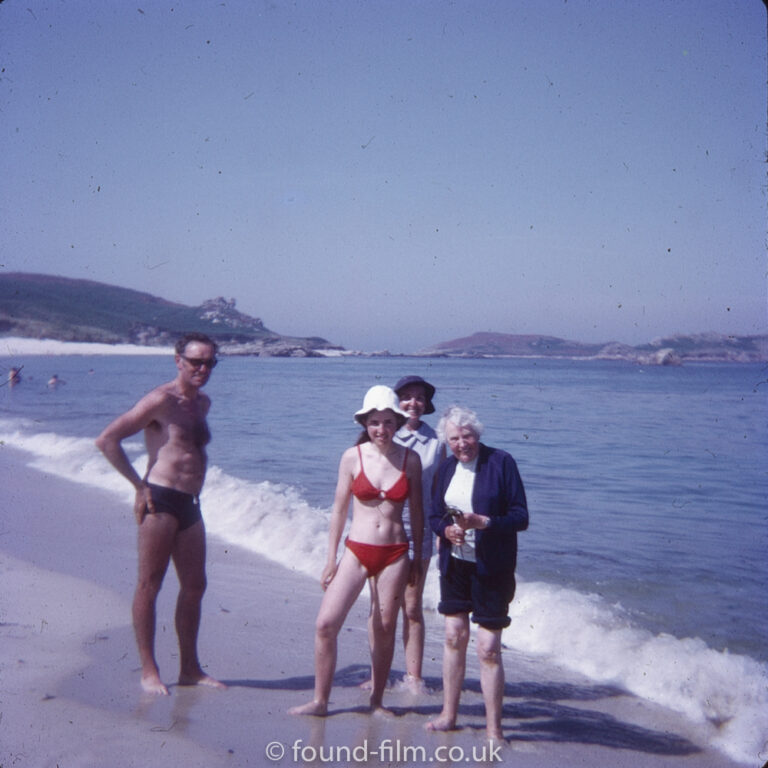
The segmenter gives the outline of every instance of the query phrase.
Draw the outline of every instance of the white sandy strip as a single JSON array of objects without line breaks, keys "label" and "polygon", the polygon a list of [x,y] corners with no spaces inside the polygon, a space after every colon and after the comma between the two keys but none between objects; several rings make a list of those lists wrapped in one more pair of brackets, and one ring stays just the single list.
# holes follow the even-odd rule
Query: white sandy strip
[{"label": "white sandy strip", "polygon": [[49,339],[34,339],[15,337],[1,337],[0,342],[0,356],[43,355],[167,355],[173,352],[172,347],[165,347],[143,346],[127,344],[113,344],[77,342],[66,342]]}]

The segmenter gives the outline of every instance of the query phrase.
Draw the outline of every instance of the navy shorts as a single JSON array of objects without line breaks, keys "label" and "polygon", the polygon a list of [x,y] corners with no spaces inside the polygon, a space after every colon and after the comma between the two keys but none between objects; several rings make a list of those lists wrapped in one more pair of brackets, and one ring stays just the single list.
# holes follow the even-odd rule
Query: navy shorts
[{"label": "navy shorts", "polygon": [[479,575],[475,563],[450,557],[446,575],[440,574],[440,590],[441,598],[438,608],[439,614],[452,615],[472,612],[471,621],[485,628],[491,630],[503,629],[511,623],[508,613],[509,605],[514,596],[515,588],[514,578],[508,583],[497,578]]},{"label": "navy shorts", "polygon": [[167,513],[177,519],[179,531],[186,530],[202,519],[198,497],[167,487],[147,483],[157,513]]}]

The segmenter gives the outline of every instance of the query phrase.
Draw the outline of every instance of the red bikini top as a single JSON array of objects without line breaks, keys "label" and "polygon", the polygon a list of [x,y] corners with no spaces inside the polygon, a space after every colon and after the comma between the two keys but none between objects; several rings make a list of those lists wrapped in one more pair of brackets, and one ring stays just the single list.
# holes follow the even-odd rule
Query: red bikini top
[{"label": "red bikini top", "polygon": [[365,474],[360,446],[357,445],[360,462],[360,472],[353,480],[351,487],[352,494],[361,501],[369,501],[377,499],[395,502],[403,502],[408,498],[409,490],[409,484],[405,470],[409,449],[406,449],[401,474],[393,485],[386,490],[375,488]]}]

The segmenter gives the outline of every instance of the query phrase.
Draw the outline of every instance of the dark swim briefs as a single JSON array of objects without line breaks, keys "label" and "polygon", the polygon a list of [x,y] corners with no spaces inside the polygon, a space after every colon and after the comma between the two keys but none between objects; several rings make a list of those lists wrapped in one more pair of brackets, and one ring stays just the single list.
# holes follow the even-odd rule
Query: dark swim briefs
[{"label": "dark swim briefs", "polygon": [[170,488],[153,484],[147,483],[154,505],[156,513],[168,513],[178,521],[178,531],[186,530],[202,519],[199,502],[199,497]]}]

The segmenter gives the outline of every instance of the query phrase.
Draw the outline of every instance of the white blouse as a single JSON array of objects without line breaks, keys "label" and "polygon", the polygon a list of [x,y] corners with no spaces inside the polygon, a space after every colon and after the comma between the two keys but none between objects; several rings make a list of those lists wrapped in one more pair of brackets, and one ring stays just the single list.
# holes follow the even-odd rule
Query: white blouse
[{"label": "white blouse", "polygon": [[[456,508],[465,514],[472,513],[472,493],[475,480],[477,457],[470,462],[464,463],[458,462],[453,476],[445,493],[444,500],[447,507]],[[470,529],[465,532],[465,540],[463,545],[452,545],[452,557],[472,562],[476,562],[475,547],[475,529]]]}]

